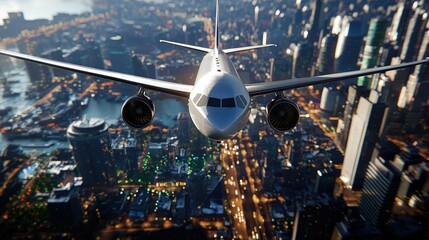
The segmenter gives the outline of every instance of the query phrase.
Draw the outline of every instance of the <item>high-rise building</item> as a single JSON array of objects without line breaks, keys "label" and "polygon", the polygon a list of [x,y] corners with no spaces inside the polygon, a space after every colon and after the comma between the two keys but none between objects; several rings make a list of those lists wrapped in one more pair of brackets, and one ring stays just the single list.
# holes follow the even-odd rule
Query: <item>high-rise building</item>
[{"label": "high-rise building", "polygon": [[302,43],[298,44],[294,51],[293,60],[293,65],[292,74],[293,78],[308,77],[311,75],[312,62],[313,56],[313,46],[307,42]]},{"label": "high-rise building", "polygon": [[178,134],[178,136],[179,140],[184,141],[186,141],[185,142],[189,140],[191,135],[192,122],[188,113],[183,112],[179,112],[177,116]]},{"label": "high-rise building", "polygon": [[[49,67],[42,67],[41,65],[28,61],[24,61],[26,68],[32,84],[35,88],[40,89],[49,89],[48,87],[52,79],[52,74],[48,68]],[[44,50],[43,44],[44,46],[47,40],[47,36],[41,36],[34,39],[22,38],[17,44],[19,49],[21,53],[37,56],[40,56]]]},{"label": "high-rise building", "polygon": [[23,12],[10,12],[8,13],[8,17],[7,19],[3,19],[4,30],[3,34],[6,35],[1,37],[17,37],[21,31],[25,29],[26,25],[26,23]]},{"label": "high-rise building", "polygon": [[[42,53],[41,56],[41,57],[58,61],[63,62],[64,62],[63,53],[62,49],[60,48],[56,48]],[[57,68],[48,68],[48,71],[51,73],[49,77],[50,77],[52,80],[53,76],[59,77],[63,77],[67,75],[67,71]]]},{"label": "high-rise building", "polygon": [[396,12],[392,20],[392,22],[389,33],[389,40],[399,46],[402,46],[406,31],[407,24],[411,13],[412,5],[413,1],[407,0],[401,0],[399,4],[398,2],[398,7]]},{"label": "high-rise building", "polygon": [[100,69],[104,69],[103,59],[101,55],[101,51],[99,46],[95,41],[90,41],[82,40],[82,44],[80,44],[70,49],[65,52],[64,57],[66,60],[68,62],[80,65],[92,67]]},{"label": "high-rise building", "polygon": [[416,60],[418,50],[423,39],[425,33],[424,29],[426,28],[427,18],[427,11],[419,8],[414,9],[414,15],[410,19],[407,30],[402,47],[402,50],[400,55],[401,61],[408,62]]},{"label": "high-rise building", "polygon": [[344,214],[343,210],[345,205],[344,202],[334,200],[326,195],[322,195],[315,198],[306,200],[302,203],[298,203],[296,207],[295,217],[292,236],[292,239],[330,239],[332,235],[336,222],[340,220]]},{"label": "high-rise building", "polygon": [[138,164],[138,154],[136,146],[137,144],[137,140],[131,137],[124,138],[120,137],[113,140],[112,144],[113,158],[117,166],[119,166],[129,171],[132,170],[137,170]]},{"label": "high-rise building", "polygon": [[[388,24],[387,18],[376,18],[371,20],[367,36],[366,37],[366,43],[364,49],[362,62],[361,66],[361,70],[365,69],[372,68],[378,65],[378,63],[380,52],[380,48],[383,44],[386,31]],[[362,76],[358,78],[358,86],[365,86],[369,89],[376,89],[377,83],[372,84],[372,78],[373,74],[368,76]]]},{"label": "high-rise building", "polygon": [[355,20],[348,20],[346,19],[343,27],[338,37],[338,40],[335,52],[335,72],[341,72],[353,70],[357,70],[358,68],[357,64],[362,43],[363,39],[362,22]]},{"label": "high-rise building", "polygon": [[280,58],[282,59],[276,59],[274,63],[273,64],[273,72],[272,79],[273,81],[285,79],[289,79],[291,78],[292,70],[293,57],[289,55],[285,55]]},{"label": "high-rise building", "polygon": [[[419,127],[419,122],[423,114],[424,108],[428,101],[429,96],[427,93],[429,85],[429,68],[426,63],[421,66],[419,65],[414,68],[414,72],[409,76],[406,86],[406,103],[408,106],[407,111],[406,127],[409,129],[415,129]],[[423,59],[428,56],[429,52],[429,30],[427,30],[424,36],[419,52],[417,59]]]},{"label": "high-rise building", "polygon": [[383,160],[381,157],[377,157],[374,162],[370,162],[366,173],[360,205],[360,211],[362,216],[366,221],[382,228],[386,226],[390,223],[391,213],[396,194],[398,190],[401,176],[399,171],[388,161]]},{"label": "high-rise building", "polygon": [[310,42],[311,43],[315,42],[319,39],[319,35],[324,25],[323,19],[324,19],[323,5],[323,1],[321,0],[316,0],[314,3],[312,13],[310,19],[311,28],[310,29],[308,33],[308,38],[307,38]]},{"label": "high-rise building", "polygon": [[[107,59],[110,61],[110,67],[112,71],[129,74],[135,74],[133,67],[132,54],[130,50],[124,45],[122,36],[117,35],[111,37],[107,39],[106,44],[105,51]],[[132,94],[136,92],[136,87],[125,84],[119,84],[115,86],[115,90],[120,91],[125,94]]]},{"label": "high-rise building", "polygon": [[51,193],[47,202],[47,206],[48,210],[51,220],[54,225],[67,225],[69,226],[80,222],[83,217],[83,213],[82,202],[81,202],[78,189],[81,183],[79,180],[72,183],[68,183],[64,186],[59,188],[54,188]]},{"label": "high-rise building", "polygon": [[143,63],[144,59],[142,59],[142,57],[135,54],[132,54],[132,61],[134,74],[138,76],[145,77],[146,72],[145,71],[143,67]]},{"label": "high-rise building", "polygon": [[383,131],[385,119],[387,115],[388,109],[383,103],[375,103],[378,101],[373,99],[373,94],[377,94],[373,91],[370,97],[371,101],[365,98],[361,97],[356,113],[353,117],[344,157],[343,167],[341,173],[341,178],[346,185],[354,190],[361,189],[363,185],[363,181],[365,176],[365,172],[369,162],[371,159],[375,144],[379,139],[380,135]]},{"label": "high-rise building", "polygon": [[316,66],[317,71],[317,75],[321,75],[331,73],[335,72],[334,71],[334,67],[335,51],[337,43],[338,37],[337,35],[329,34],[328,34],[323,37],[318,55]]},{"label": "high-rise building", "polygon": [[133,74],[131,52],[128,48],[124,46],[123,40],[122,36],[118,35],[111,37],[107,39],[106,46],[106,51],[107,57],[110,61],[111,63],[111,67],[113,71],[118,72],[130,74]]},{"label": "high-rise building", "polygon": [[320,103],[320,109],[328,112],[332,112],[334,107],[334,104],[336,96],[338,93],[339,92],[331,88],[325,87],[324,87],[322,91]]},{"label": "high-rise building", "polygon": [[178,219],[183,221],[188,219],[190,215],[190,199],[189,194],[182,191],[177,194],[176,199],[175,213],[177,218]]},{"label": "high-rise building", "polygon": [[333,171],[328,169],[324,169],[322,170],[317,170],[317,175],[315,187],[314,192],[318,194],[326,194],[331,197],[333,197],[333,193],[335,185],[335,180],[336,178],[334,172],[331,172]]},{"label": "high-rise building", "polygon": [[382,235],[380,230],[374,225],[367,222],[362,219],[359,213],[359,209],[355,207],[356,208],[350,208],[348,213],[344,220],[337,222],[332,236],[331,240],[376,240],[381,239]]},{"label": "high-rise building", "polygon": [[376,143],[371,159],[372,162],[373,160],[379,156],[383,158],[384,160],[389,161],[393,161],[393,160],[395,157],[395,155],[400,153],[400,149],[397,145],[390,141],[389,140],[381,139],[380,141]]},{"label": "high-rise building", "polygon": [[88,61],[88,66],[94,67],[95,68],[104,69],[104,64],[101,52],[100,45],[96,42],[92,40],[86,40],[84,43],[84,47],[87,51],[89,60]]},{"label": "high-rise building", "polygon": [[424,159],[419,153],[419,151],[416,147],[412,146],[409,146],[402,148],[400,153],[395,155],[392,164],[394,166],[401,172],[407,170],[409,166],[420,163],[425,160]]},{"label": "high-rise building", "polygon": [[83,187],[103,187],[110,186],[114,183],[115,177],[115,172],[111,146],[111,140],[107,123],[103,120],[95,118],[85,118],[74,122],[67,128],[67,137],[75,160],[78,166],[78,170],[83,178]]},{"label": "high-rise building", "polygon": [[397,197],[407,204],[413,195],[418,195],[423,196],[428,194],[429,182],[429,163],[423,162],[419,164],[410,165],[406,171],[402,172],[401,182],[397,193]]},{"label": "high-rise building", "polygon": [[344,111],[343,126],[344,124],[343,131],[339,133],[338,138],[338,140],[342,149],[343,149],[347,146],[347,142],[350,130],[350,127],[352,122],[352,118],[356,108],[357,108],[359,99],[362,97],[366,98],[369,94],[369,92],[366,88],[352,85],[348,87],[348,91],[346,105]]}]

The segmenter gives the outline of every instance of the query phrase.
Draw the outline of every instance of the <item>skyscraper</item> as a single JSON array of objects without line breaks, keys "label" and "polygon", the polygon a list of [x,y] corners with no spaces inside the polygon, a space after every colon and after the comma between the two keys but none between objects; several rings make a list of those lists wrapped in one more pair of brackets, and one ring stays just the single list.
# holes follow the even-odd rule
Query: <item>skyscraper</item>
[{"label": "skyscraper", "polygon": [[402,148],[400,153],[395,155],[392,164],[395,167],[401,172],[407,170],[409,166],[413,165],[418,164],[424,161],[424,158],[419,154],[419,150],[416,147],[412,146],[408,146],[403,148]]},{"label": "skyscraper", "polygon": [[[376,18],[371,20],[368,32],[366,39],[366,43],[364,49],[361,70],[375,67],[378,63],[380,47],[382,46],[384,39],[388,23],[387,19],[383,18]],[[376,89],[377,83],[375,83],[375,87],[372,83],[372,75],[368,76],[362,76],[358,78],[358,86],[365,86],[369,89]]]},{"label": "skyscraper", "polygon": [[332,235],[336,222],[341,219],[344,214],[343,210],[345,205],[344,202],[334,200],[326,195],[322,195],[312,199],[307,199],[302,203],[298,203],[296,208],[292,239],[330,239]]},{"label": "skyscraper", "polygon": [[335,72],[334,71],[334,65],[335,49],[337,44],[338,36],[332,34],[328,34],[323,37],[318,55],[316,66],[317,70],[317,75],[321,75],[331,73]]},{"label": "skyscraper", "polygon": [[113,185],[115,174],[111,145],[111,139],[108,130],[108,126],[104,120],[93,118],[89,119],[85,118],[74,122],[67,128],[67,135],[73,155],[78,167],[79,172],[83,178],[83,187],[103,187]]},{"label": "skyscraper", "polygon": [[[27,61],[24,61],[25,65],[32,84],[35,88],[40,89],[49,89],[48,87],[52,79],[52,74],[48,67],[43,67],[38,64]],[[48,40],[46,36],[40,36],[35,39],[33,38],[21,38],[17,45],[21,53],[23,53],[31,55],[40,56],[42,53],[46,44]]]},{"label": "skyscraper", "polygon": [[313,49],[312,45],[307,42],[302,43],[298,44],[294,51],[293,60],[292,78],[306,77],[310,76],[311,72],[313,53]]},{"label": "skyscraper", "polygon": [[427,21],[427,11],[419,8],[416,8],[413,15],[410,20],[408,26],[401,52],[400,57],[402,61],[407,62],[416,60],[418,50],[420,46],[422,40],[425,33],[424,29],[425,29]]},{"label": "skyscraper", "polygon": [[322,194],[324,193],[331,197],[333,196],[333,193],[335,185],[335,180],[336,178],[334,172],[328,169],[322,169],[324,170],[319,170],[317,171],[317,175],[315,187],[314,192],[318,194]]},{"label": "skyscraper", "polygon": [[382,235],[381,231],[374,225],[369,223],[362,219],[359,213],[359,209],[356,207],[352,207],[354,208],[349,208],[347,215],[342,221],[336,223],[336,224],[331,240],[377,240],[381,239]]},{"label": "skyscraper", "polygon": [[95,67],[95,68],[104,69],[104,64],[102,56],[100,47],[98,43],[92,40],[85,40],[84,45],[83,45],[86,50],[88,53],[88,66]]},{"label": "skyscraper", "polygon": [[411,9],[412,1],[408,0],[402,0],[400,1],[402,2],[398,3],[398,7],[396,12],[392,20],[392,22],[389,33],[389,40],[399,46],[402,46],[405,35],[407,25],[411,11]]},{"label": "skyscraper", "polygon": [[83,216],[83,210],[81,201],[79,195],[78,186],[79,188],[80,182],[78,181],[72,184],[68,183],[62,187],[53,189],[47,201],[47,206],[48,210],[51,220],[54,225],[72,225],[78,223],[82,220]]},{"label": "skyscraper", "polygon": [[361,97],[367,97],[369,93],[369,92],[366,88],[352,85],[348,87],[348,91],[346,104],[344,112],[343,125],[344,125],[343,130],[343,131],[339,133],[338,138],[341,147],[343,150],[347,146],[347,142],[350,130],[353,114],[358,105],[358,102]]},{"label": "skyscraper", "polygon": [[[422,116],[424,110],[424,106],[427,105],[428,100],[429,96],[427,93],[429,85],[429,69],[427,65],[421,66],[416,66],[413,73],[409,76],[406,87],[406,102],[408,106],[408,110],[406,122],[407,129],[415,129],[419,127],[419,122]],[[427,30],[419,50],[418,59],[422,59],[428,56],[429,52],[429,30]]]},{"label": "skyscraper", "polygon": [[8,12],[8,17],[7,19],[3,19],[5,32],[4,30],[5,37],[16,37],[21,31],[25,29],[26,25],[26,20],[25,20],[23,12]]},{"label": "skyscraper", "polygon": [[[110,62],[110,67],[112,71],[129,74],[135,74],[133,67],[132,54],[130,50],[124,45],[122,36],[116,35],[109,38],[106,42],[106,46],[105,50],[106,56]],[[125,94],[132,94],[136,92],[136,87],[125,84],[118,84],[120,85],[115,85],[115,89]]]},{"label": "skyscraper", "polygon": [[[354,190],[361,189],[363,185],[363,181],[365,176],[365,172],[369,162],[371,159],[375,144],[379,140],[379,136],[382,132],[384,125],[383,123],[387,115],[388,109],[383,103],[377,103],[373,96],[369,96],[371,100],[361,97],[356,113],[353,117],[344,157],[343,167],[341,173],[341,178],[346,185]],[[374,90],[372,93],[376,94]]]},{"label": "skyscraper", "polygon": [[138,166],[138,152],[136,147],[137,143],[136,139],[135,139],[130,136],[129,136],[125,138],[119,137],[113,140],[112,147],[113,157],[116,166],[119,166],[129,171],[136,171]]},{"label": "skyscraper", "polygon": [[186,142],[186,141],[190,139],[191,134],[192,122],[191,122],[189,114],[185,112],[179,112],[177,116],[178,135],[179,140]]},{"label": "skyscraper", "polygon": [[324,26],[323,19],[323,1],[321,0],[315,0],[314,5],[310,19],[311,28],[310,29],[308,35],[308,40],[312,43],[317,41],[319,37],[319,35],[322,29],[322,26]]},{"label": "skyscraper", "polygon": [[[41,56],[41,57],[50,59],[62,62],[64,62],[63,53],[62,49],[60,48],[55,48],[53,49],[52,49],[42,53]],[[53,76],[59,77],[63,77],[67,75],[67,73],[71,73],[64,70],[57,68],[48,68],[47,70],[51,73],[49,77],[50,77],[52,80]]]},{"label": "skyscraper", "polygon": [[67,62],[96,68],[100,69],[104,69],[103,59],[101,56],[101,51],[99,46],[95,41],[91,41],[81,40],[82,44],[80,44],[67,51],[64,56]]},{"label": "skyscraper", "polygon": [[416,194],[417,195],[424,196],[428,194],[429,180],[429,163],[425,162],[420,163],[412,165],[408,167],[407,171],[402,172],[401,182],[397,193],[397,197],[407,204],[411,197]]},{"label": "skyscraper", "polygon": [[367,221],[382,228],[388,225],[390,221],[391,212],[400,181],[401,176],[399,171],[394,167],[393,167],[389,161],[384,161],[381,157],[377,157],[374,162],[370,162],[366,173],[360,205],[360,211],[363,218]]},{"label": "skyscraper", "polygon": [[133,74],[132,63],[131,52],[128,48],[124,46],[122,36],[118,35],[109,38],[106,43],[106,50],[107,56],[111,63],[111,67],[113,71],[118,72],[124,73]]},{"label": "skyscraper", "polygon": [[376,145],[373,152],[371,159],[372,162],[376,157],[381,156],[384,160],[389,161],[393,161],[393,158],[394,160],[396,154],[400,153],[400,149],[397,145],[390,141],[389,140],[381,139]]},{"label": "skyscraper", "polygon": [[363,39],[362,22],[355,20],[350,20],[346,19],[343,27],[338,37],[338,40],[335,52],[335,72],[340,72],[354,70],[358,70],[357,63],[359,54]]},{"label": "skyscraper", "polygon": [[342,110],[342,106],[344,103],[345,98],[343,93],[335,88],[335,89],[328,87],[323,87],[320,104],[320,109],[325,111],[328,115],[329,116],[338,116],[338,113]]}]

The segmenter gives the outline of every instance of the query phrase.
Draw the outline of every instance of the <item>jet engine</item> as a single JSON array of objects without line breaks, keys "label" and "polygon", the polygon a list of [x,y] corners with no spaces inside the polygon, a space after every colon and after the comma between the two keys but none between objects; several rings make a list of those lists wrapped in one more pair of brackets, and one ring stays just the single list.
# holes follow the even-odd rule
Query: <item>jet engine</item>
[{"label": "jet engine", "polygon": [[289,99],[284,97],[277,96],[268,104],[266,108],[267,118],[268,122],[272,128],[278,131],[287,131],[295,127],[300,117],[300,113],[298,105]]},{"label": "jet engine", "polygon": [[130,127],[138,129],[144,128],[148,126],[152,123],[154,116],[155,112],[155,108],[153,103],[147,95],[143,94],[139,94],[131,97],[126,100],[122,106],[121,111],[122,118],[125,123]]}]

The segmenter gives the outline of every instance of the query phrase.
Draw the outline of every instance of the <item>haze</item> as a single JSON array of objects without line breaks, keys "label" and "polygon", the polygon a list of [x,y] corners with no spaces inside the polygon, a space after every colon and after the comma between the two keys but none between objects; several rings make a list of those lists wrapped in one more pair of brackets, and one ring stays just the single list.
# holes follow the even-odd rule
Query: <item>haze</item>
[{"label": "haze", "polygon": [[3,25],[3,19],[7,18],[7,13],[10,12],[23,11],[26,19],[29,20],[43,18],[48,19],[52,19],[53,16],[58,13],[68,13],[75,14],[84,12],[91,11],[91,7],[92,1],[90,0],[17,0],[1,0],[0,17],[0,24]]}]

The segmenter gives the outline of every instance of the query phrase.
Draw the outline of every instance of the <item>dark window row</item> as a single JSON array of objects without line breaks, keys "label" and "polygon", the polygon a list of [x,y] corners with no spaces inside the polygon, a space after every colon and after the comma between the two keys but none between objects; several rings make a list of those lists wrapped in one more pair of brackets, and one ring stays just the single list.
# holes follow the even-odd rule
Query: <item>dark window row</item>
[{"label": "dark window row", "polygon": [[205,95],[201,94],[197,94],[194,98],[193,100],[196,105],[200,107],[206,106],[211,107],[216,107],[231,108],[236,107],[243,108],[246,106],[247,102],[244,96],[240,95],[235,97],[236,98],[226,98],[222,99],[210,97],[208,97]]}]

